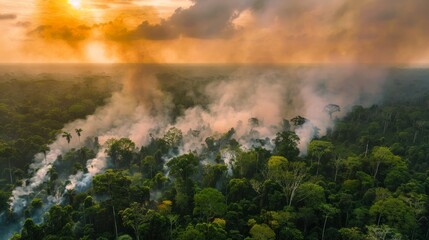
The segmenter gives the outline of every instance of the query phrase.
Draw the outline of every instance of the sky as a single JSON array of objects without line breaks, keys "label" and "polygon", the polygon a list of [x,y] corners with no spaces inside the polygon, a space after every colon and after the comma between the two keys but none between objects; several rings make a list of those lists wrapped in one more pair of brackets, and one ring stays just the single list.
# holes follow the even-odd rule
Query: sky
[{"label": "sky", "polygon": [[323,0],[114,0],[0,0],[0,63],[126,63],[130,62],[159,63],[346,63],[380,64],[429,64],[429,1],[425,0]]}]

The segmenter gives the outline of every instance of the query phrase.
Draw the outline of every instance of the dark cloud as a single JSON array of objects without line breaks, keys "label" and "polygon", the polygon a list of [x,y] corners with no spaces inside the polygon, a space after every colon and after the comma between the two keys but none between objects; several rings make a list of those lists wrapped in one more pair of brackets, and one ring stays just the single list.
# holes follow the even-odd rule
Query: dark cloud
[{"label": "dark cloud", "polygon": [[240,12],[244,10],[247,6],[246,1],[241,1],[219,0],[215,1],[207,0],[199,0],[191,7],[187,9],[178,9],[167,22],[178,30],[178,32],[186,36],[197,38],[208,38],[228,36],[234,31],[234,27],[231,22],[238,17]]},{"label": "dark cloud", "polygon": [[174,39],[178,37],[179,33],[176,28],[167,22],[165,21],[160,22],[162,23],[155,25],[151,25],[146,21],[141,24],[133,31],[129,32],[126,36],[123,37],[130,39],[137,39],[144,38],[152,40],[165,40]]},{"label": "dark cloud", "polygon": [[17,15],[15,14],[1,14],[0,12],[0,20],[12,20],[17,18]]},{"label": "dark cloud", "polygon": [[203,39],[210,38],[226,38],[232,35],[236,29],[233,24],[233,22],[239,15],[242,11],[249,7],[249,3],[254,1],[238,0],[233,1],[227,0],[218,0],[214,1],[210,0],[195,0],[193,5],[186,9],[178,8],[171,17],[163,21],[159,24],[152,25],[145,21],[135,29],[120,37],[122,39],[129,39],[133,40],[143,38],[153,40],[166,40],[176,38],[180,36]]}]

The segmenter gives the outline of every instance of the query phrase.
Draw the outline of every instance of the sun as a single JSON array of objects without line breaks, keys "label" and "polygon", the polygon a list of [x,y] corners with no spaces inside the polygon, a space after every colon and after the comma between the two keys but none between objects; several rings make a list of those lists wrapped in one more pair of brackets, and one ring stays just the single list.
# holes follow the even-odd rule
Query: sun
[{"label": "sun", "polygon": [[81,7],[81,0],[68,0],[68,2],[73,8],[78,9]]}]

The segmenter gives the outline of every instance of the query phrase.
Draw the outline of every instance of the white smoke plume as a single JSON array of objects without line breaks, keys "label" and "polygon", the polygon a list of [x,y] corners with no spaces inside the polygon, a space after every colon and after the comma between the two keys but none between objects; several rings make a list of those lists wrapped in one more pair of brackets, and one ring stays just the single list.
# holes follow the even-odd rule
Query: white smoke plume
[{"label": "white smoke plume", "polygon": [[66,191],[73,190],[79,191],[80,192],[86,190],[90,185],[93,177],[97,174],[101,172],[106,169],[107,165],[107,158],[108,158],[105,147],[103,148],[98,152],[96,157],[87,161],[87,163],[86,167],[88,172],[86,173],[81,172],[83,171],[79,171],[75,174],[70,176],[68,181],[70,182],[68,183],[66,187]]},{"label": "white smoke plume", "polygon": [[300,89],[300,94],[304,100],[302,115],[306,117],[309,121],[296,131],[300,139],[299,147],[302,155],[306,153],[308,144],[314,136],[314,126],[320,130],[319,134],[322,136],[326,134],[326,130],[334,127],[334,123],[326,112],[324,112],[324,107],[329,104],[336,104],[341,107],[341,111],[333,115],[340,118],[346,115],[354,105],[358,105],[369,106],[380,101],[382,97],[382,89],[387,73],[385,68],[370,66],[363,66],[347,65],[349,66],[333,67],[320,67],[303,72],[303,83]]},{"label": "white smoke plume", "polygon": [[59,144],[57,139],[57,142],[51,145],[51,150],[45,155],[40,153],[35,156],[35,162],[30,165],[30,171],[34,172],[33,177],[24,182],[22,186],[15,188],[12,193],[11,202],[11,210],[14,212],[20,212],[28,204],[25,197],[33,193],[34,189],[38,187],[47,180],[48,171],[52,168],[52,164],[56,161],[57,157],[62,154],[65,149],[63,145]]},{"label": "white smoke plume", "polygon": [[[175,105],[173,93],[163,89],[157,79],[155,71],[138,71],[125,77],[123,90],[112,95],[105,106],[98,108],[94,114],[66,125],[63,130],[73,133],[76,128],[82,128],[81,139],[97,137],[102,146],[109,138],[130,138],[139,147],[148,143],[152,137],[161,137],[173,126],[184,132],[181,153],[202,149],[207,137],[221,135],[232,128],[236,129],[233,137],[246,149],[252,147],[251,140],[255,138],[273,140],[277,132],[281,131],[283,119],[290,119],[298,115],[305,117],[309,121],[295,130],[300,138],[299,148],[304,155],[308,144],[314,136],[316,127],[320,130],[319,135],[325,134],[327,129],[334,127],[334,123],[323,110],[326,105],[332,103],[341,106],[341,112],[335,113],[334,118],[343,116],[355,104],[369,105],[379,100],[380,88],[384,80],[385,73],[383,69],[359,66],[323,67],[240,67],[224,78],[203,83],[202,93],[209,104],[204,106],[197,102],[194,106],[184,110],[174,121],[170,114]],[[23,185],[14,189],[10,207],[12,211],[19,214],[28,204],[32,197],[38,192],[41,185],[48,180],[48,173],[58,157],[73,148],[80,148],[82,145],[75,135],[69,144],[59,135],[57,140],[49,146],[50,150],[46,155],[36,154],[34,163],[30,167],[33,177],[24,181]],[[65,191],[71,190],[82,191],[88,189],[94,176],[108,168],[108,158],[105,147],[101,147],[95,158],[87,160],[86,173],[80,171],[64,180],[69,182],[64,189],[47,198],[45,205],[60,203]],[[230,172],[230,163],[234,155],[224,150],[221,155],[227,163]],[[265,148],[272,149],[272,145],[266,144]],[[253,124],[248,119],[257,119]],[[193,94],[189,88],[189,95]]]}]

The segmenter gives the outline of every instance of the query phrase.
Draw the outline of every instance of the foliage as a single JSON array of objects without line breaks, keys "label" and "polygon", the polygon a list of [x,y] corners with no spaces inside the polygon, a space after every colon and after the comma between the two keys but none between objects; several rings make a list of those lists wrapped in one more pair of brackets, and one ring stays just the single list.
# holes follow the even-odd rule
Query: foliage
[{"label": "foliage", "polygon": [[255,224],[250,230],[250,235],[253,237],[250,239],[255,240],[274,240],[276,235],[275,234],[275,233],[268,225],[264,224]]},{"label": "foliage", "polygon": [[[199,132],[182,133],[178,128],[171,128],[157,137],[151,135],[147,145],[137,146],[130,138],[108,139],[106,152],[114,165],[93,177],[90,188],[85,191],[66,191],[60,204],[47,205],[47,195],[62,194],[67,182],[63,179],[71,174],[85,173],[86,160],[95,157],[99,141],[82,139],[86,146],[80,149],[68,149],[48,171],[48,180],[28,202],[23,214],[29,218],[22,222],[22,229],[11,239],[257,239],[425,239],[429,228],[428,214],[429,174],[429,116],[426,98],[412,103],[399,103],[368,107],[356,106],[342,119],[334,119],[337,125],[324,136],[317,137],[309,143],[307,155],[299,155],[297,134],[292,132],[310,121],[301,116],[291,119],[292,127],[285,123],[273,139],[263,140],[268,145],[240,146],[234,129],[201,139],[200,151],[182,153],[186,134],[191,134],[197,139]],[[85,95],[83,88],[75,94],[86,99],[66,99],[47,88],[51,103],[44,97],[29,89],[23,88],[29,97],[8,95],[0,100],[0,164],[2,168],[0,187],[0,218],[7,223],[14,223],[14,215],[7,211],[11,190],[27,178],[26,168],[35,152],[48,153],[48,144],[56,136],[64,134],[64,142],[80,141],[82,129],[76,128],[72,133],[60,131],[64,123],[84,113],[89,114],[107,95],[106,91]],[[181,106],[172,110],[179,115],[183,107],[194,105],[182,89],[172,97],[178,101],[184,96]],[[256,131],[263,122],[253,117],[248,123],[252,131]],[[25,103],[38,97],[42,97],[29,108]],[[331,114],[340,109],[331,105],[326,111]],[[0,82],[1,86],[11,90],[13,84]],[[87,110],[83,102],[93,101]],[[171,87],[166,80],[163,87]],[[6,225],[0,227],[0,231],[7,229]],[[62,88],[52,83],[54,88]]]},{"label": "foliage", "polygon": [[194,199],[195,205],[194,212],[193,210],[194,215],[201,215],[207,220],[212,218],[216,216],[220,217],[226,212],[227,206],[225,203],[225,198],[221,192],[216,189],[212,188],[205,188],[194,195]]},{"label": "foliage", "polygon": [[112,159],[115,166],[120,167],[125,166],[130,164],[132,160],[132,154],[135,149],[135,143],[130,140],[131,139],[126,138],[122,138],[118,140],[116,139],[110,139],[106,142],[107,146],[107,152],[108,154]]},{"label": "foliage", "polygon": [[299,155],[299,151],[297,147],[298,146],[299,138],[294,132],[288,131],[285,131],[277,133],[276,137],[274,140],[275,145],[274,154],[278,155],[283,156],[290,160],[295,160],[298,155]]}]

